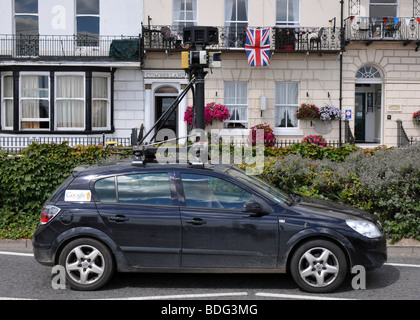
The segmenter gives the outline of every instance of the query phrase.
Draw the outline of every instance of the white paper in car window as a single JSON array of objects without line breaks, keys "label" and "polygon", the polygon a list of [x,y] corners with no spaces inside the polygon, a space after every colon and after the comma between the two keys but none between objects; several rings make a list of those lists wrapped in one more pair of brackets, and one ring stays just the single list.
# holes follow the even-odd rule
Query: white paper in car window
[{"label": "white paper in car window", "polygon": [[91,191],[89,190],[66,190],[65,195],[65,201],[68,202],[90,202],[91,200]]}]

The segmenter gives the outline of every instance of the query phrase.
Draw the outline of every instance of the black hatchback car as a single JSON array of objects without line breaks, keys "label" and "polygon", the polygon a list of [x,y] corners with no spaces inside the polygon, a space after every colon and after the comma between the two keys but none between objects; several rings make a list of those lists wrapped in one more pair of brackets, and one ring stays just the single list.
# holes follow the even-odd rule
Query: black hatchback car
[{"label": "black hatchback car", "polygon": [[35,259],[42,264],[51,266],[59,264],[66,269],[66,283],[72,288],[78,290],[95,290],[106,284],[114,272],[271,272],[290,272],[298,287],[309,292],[330,292],[339,287],[353,266],[360,265],[369,270],[380,267],[387,260],[386,239],[376,218],[362,211],[330,202],[288,194],[253,177],[235,167],[226,165],[205,166],[148,164],[143,166],[134,166],[130,163],[77,167],[73,173],[51,196],[42,209],[41,222],[33,237]]}]

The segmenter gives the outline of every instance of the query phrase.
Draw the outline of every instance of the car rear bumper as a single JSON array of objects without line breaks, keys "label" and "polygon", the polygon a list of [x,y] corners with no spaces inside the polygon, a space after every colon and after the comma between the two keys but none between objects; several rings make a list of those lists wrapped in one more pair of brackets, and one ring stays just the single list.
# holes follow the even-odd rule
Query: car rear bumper
[{"label": "car rear bumper", "polygon": [[43,265],[50,266],[54,266],[54,259],[53,250],[50,249],[52,248],[45,247],[41,245],[37,245],[34,241],[33,246],[33,251],[35,260],[39,263]]}]

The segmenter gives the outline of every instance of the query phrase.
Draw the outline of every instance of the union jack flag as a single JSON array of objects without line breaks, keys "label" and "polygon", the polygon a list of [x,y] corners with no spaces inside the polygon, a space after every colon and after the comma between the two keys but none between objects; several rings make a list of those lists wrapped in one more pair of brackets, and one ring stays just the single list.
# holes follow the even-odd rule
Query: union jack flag
[{"label": "union jack flag", "polygon": [[270,48],[270,29],[253,29],[247,28],[246,33],[246,39],[245,48],[248,59],[248,63],[250,67],[261,66],[269,66],[271,53]]}]

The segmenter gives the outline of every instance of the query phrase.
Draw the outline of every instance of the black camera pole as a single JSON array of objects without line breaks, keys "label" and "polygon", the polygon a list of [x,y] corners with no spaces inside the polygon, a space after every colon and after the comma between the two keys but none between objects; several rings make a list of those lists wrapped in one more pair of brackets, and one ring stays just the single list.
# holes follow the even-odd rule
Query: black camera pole
[{"label": "black camera pole", "polygon": [[192,70],[195,76],[195,92],[196,96],[194,100],[194,106],[193,106],[195,114],[195,128],[201,130],[205,130],[205,77],[208,72],[204,71],[204,67],[200,67]]}]

